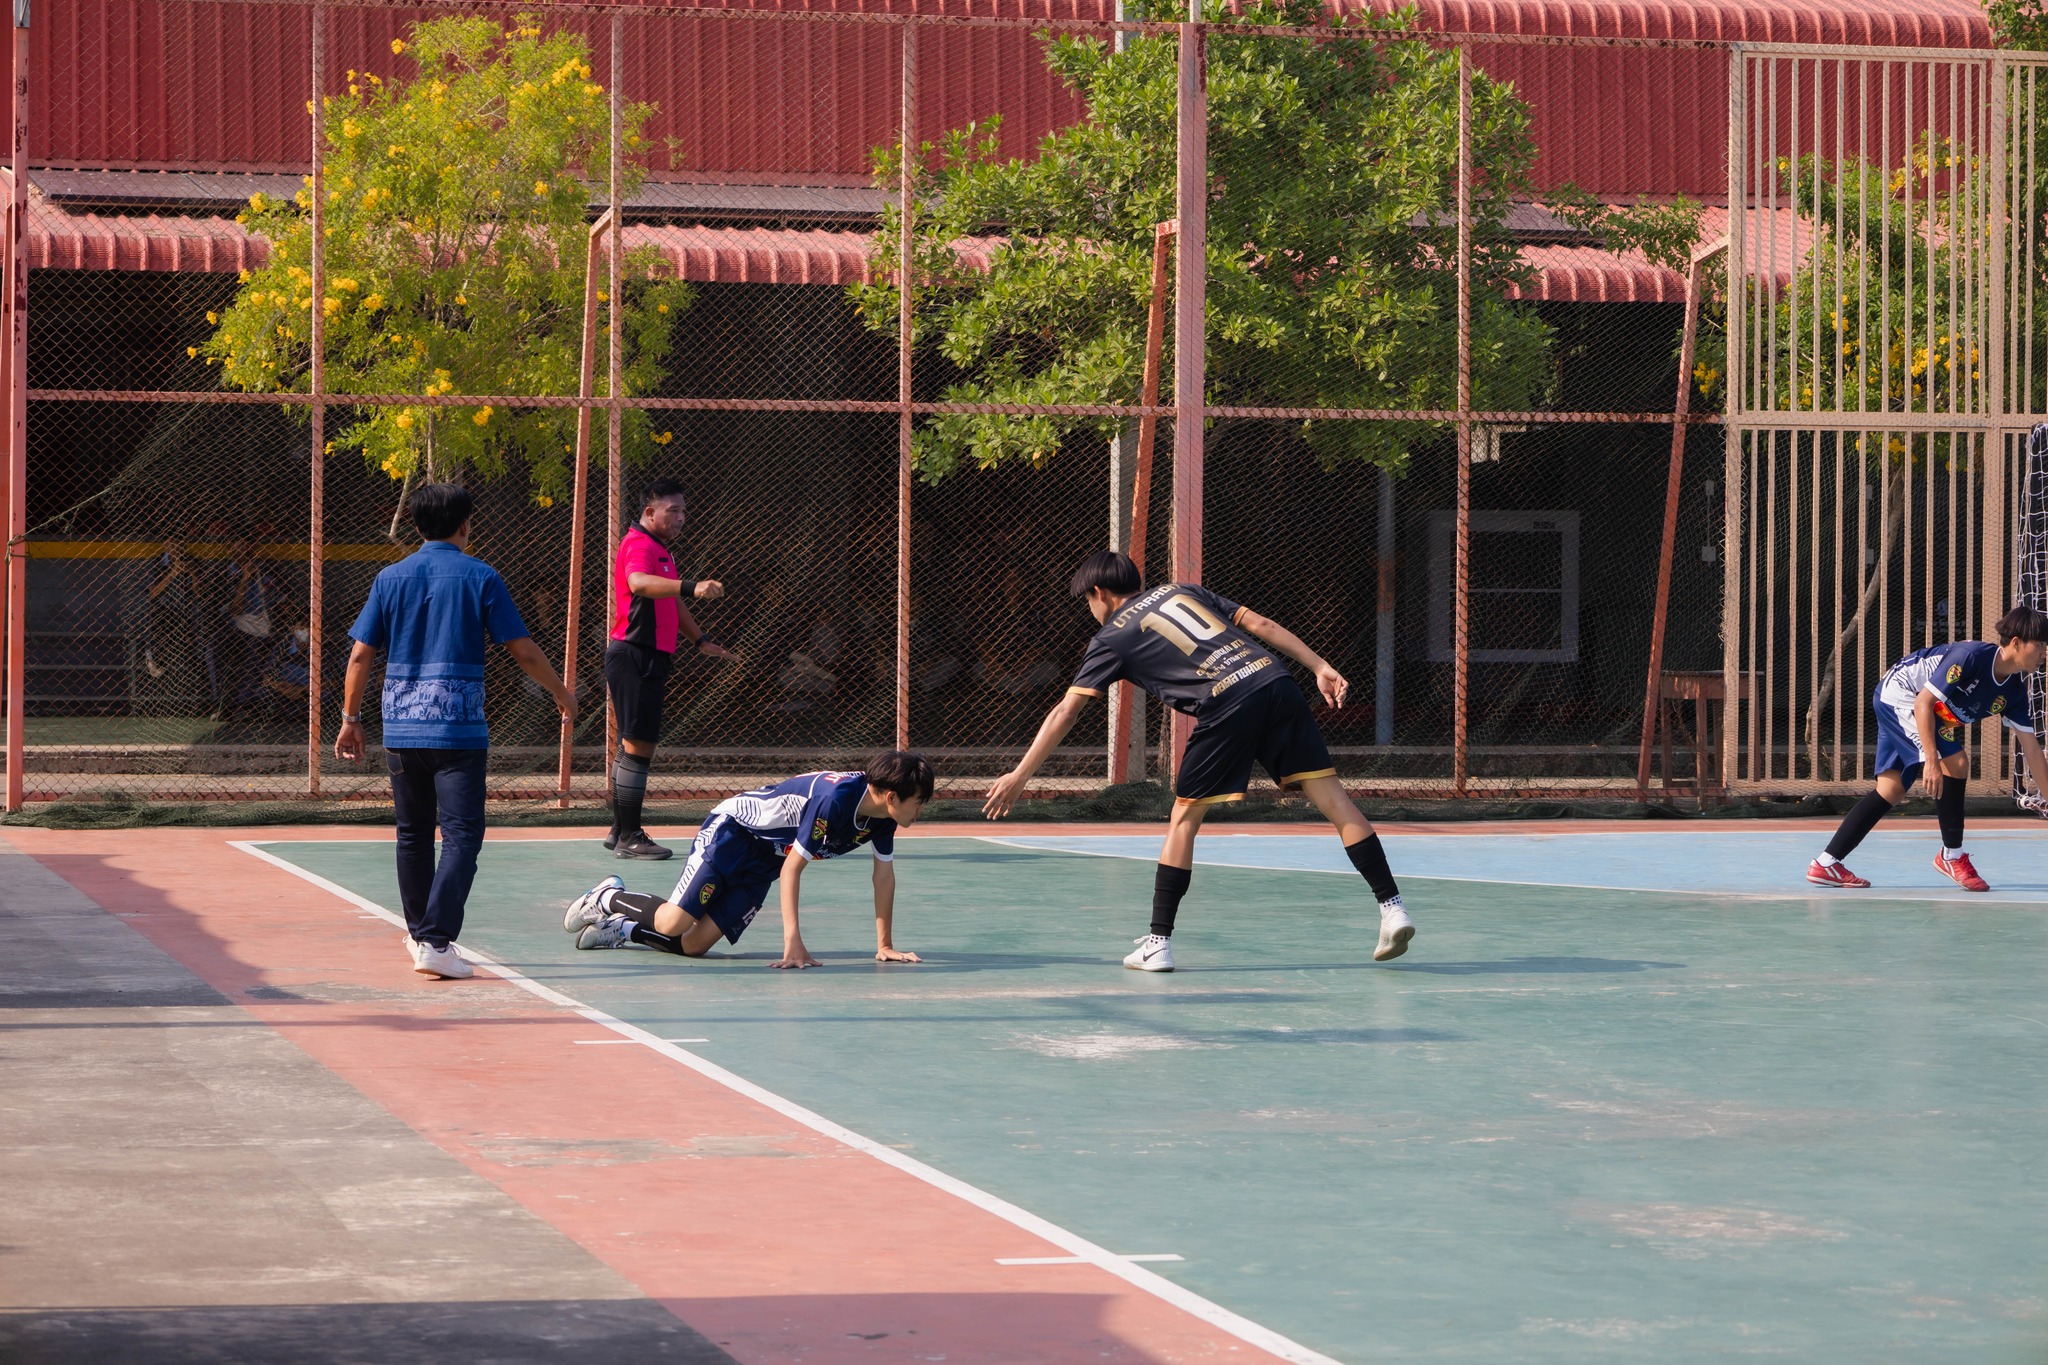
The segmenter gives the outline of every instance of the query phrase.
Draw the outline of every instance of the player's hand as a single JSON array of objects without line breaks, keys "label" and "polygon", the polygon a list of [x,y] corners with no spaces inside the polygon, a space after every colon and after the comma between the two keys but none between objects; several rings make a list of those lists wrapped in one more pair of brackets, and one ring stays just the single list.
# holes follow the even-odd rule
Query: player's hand
[{"label": "player's hand", "polygon": [[575,696],[565,687],[562,691],[556,694],[555,701],[564,723],[573,723],[577,715],[578,705]]},{"label": "player's hand", "polygon": [[769,964],[772,968],[798,970],[825,965],[810,954],[800,941],[792,945],[786,945],[783,957]]},{"label": "player's hand", "polygon": [[707,639],[699,642],[698,652],[705,657],[730,660],[737,659],[738,655],[726,647],[713,641]]},{"label": "player's hand", "polygon": [[334,752],[337,759],[350,762],[360,761],[364,753],[364,739],[362,727],[359,722],[344,722],[336,738],[334,745]]},{"label": "player's hand", "polygon": [[1315,678],[1319,691],[1332,708],[1341,707],[1348,693],[1348,682],[1335,668],[1325,662],[1315,671]]},{"label": "player's hand", "polygon": [[1944,775],[1938,764],[1927,764],[1923,771],[1923,781],[1927,796],[1931,799],[1938,800],[1940,796]]},{"label": "player's hand", "polygon": [[1018,771],[1014,770],[993,782],[984,805],[984,816],[991,820],[1003,818],[1011,812],[1020,796],[1026,780]]},{"label": "player's hand", "polygon": [[913,952],[898,950],[887,946],[878,948],[874,959],[879,962],[888,962],[918,964],[922,961],[921,957]]},{"label": "player's hand", "polygon": [[724,589],[721,581],[708,579],[695,582],[693,589],[693,594],[696,598],[709,601],[721,599],[724,595]]}]

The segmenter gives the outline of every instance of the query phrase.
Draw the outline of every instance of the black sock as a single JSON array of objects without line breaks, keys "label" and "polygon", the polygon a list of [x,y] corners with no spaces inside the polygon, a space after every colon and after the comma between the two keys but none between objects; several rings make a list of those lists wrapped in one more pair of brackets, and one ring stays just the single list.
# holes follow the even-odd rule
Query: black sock
[{"label": "black sock", "polygon": [[1160,864],[1155,867],[1155,882],[1150,933],[1164,937],[1171,937],[1179,904],[1189,888],[1192,877],[1191,870]]},{"label": "black sock", "polygon": [[640,893],[623,890],[608,890],[599,895],[599,907],[608,913],[617,913],[631,920],[637,925],[652,930],[656,913],[665,902],[663,898],[649,893]]},{"label": "black sock", "polygon": [[1964,828],[1964,801],[1967,782],[1965,778],[1944,775],[1939,795],[1936,799],[1936,812],[1944,848],[1949,850],[1962,849]]},{"label": "black sock", "polygon": [[1826,853],[1838,860],[1845,859],[1892,807],[1876,790],[1864,795],[1844,818],[1833,838],[1826,847]]},{"label": "black sock", "polygon": [[642,829],[642,813],[650,768],[649,759],[634,755],[621,747],[616,756],[613,773],[613,802],[614,826],[622,834]]},{"label": "black sock", "polygon": [[1378,901],[1385,902],[1399,896],[1398,885],[1391,871],[1379,836],[1375,832],[1363,840],[1345,846],[1345,851],[1354,868],[1364,877]]},{"label": "black sock", "polygon": [[676,937],[662,934],[644,925],[636,923],[630,933],[631,942],[683,956],[681,940]]}]

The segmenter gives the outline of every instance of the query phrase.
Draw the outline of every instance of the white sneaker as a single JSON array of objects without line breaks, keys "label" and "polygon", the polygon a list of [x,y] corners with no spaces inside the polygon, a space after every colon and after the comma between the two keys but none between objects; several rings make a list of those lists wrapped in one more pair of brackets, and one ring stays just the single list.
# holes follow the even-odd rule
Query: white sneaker
[{"label": "white sneaker", "polygon": [[1381,921],[1379,940],[1373,956],[1375,961],[1384,961],[1404,955],[1416,930],[1398,895],[1380,904]]},{"label": "white sneaker", "polygon": [[1129,969],[1152,972],[1172,972],[1174,968],[1169,938],[1154,933],[1134,940],[1137,948],[1123,959],[1124,966]]},{"label": "white sneaker", "polygon": [[459,952],[453,944],[439,949],[422,942],[416,942],[414,951],[415,971],[423,975],[447,979],[467,979],[473,976],[473,967]]},{"label": "white sneaker", "polygon": [[624,884],[620,877],[613,875],[606,878],[571,902],[563,920],[563,927],[566,932],[577,933],[587,926],[598,923],[606,913],[599,904],[601,894],[607,890],[623,890]]},{"label": "white sneaker", "polygon": [[623,915],[614,913],[602,916],[599,920],[582,928],[574,945],[581,950],[615,949],[636,947],[630,937],[635,922]]}]

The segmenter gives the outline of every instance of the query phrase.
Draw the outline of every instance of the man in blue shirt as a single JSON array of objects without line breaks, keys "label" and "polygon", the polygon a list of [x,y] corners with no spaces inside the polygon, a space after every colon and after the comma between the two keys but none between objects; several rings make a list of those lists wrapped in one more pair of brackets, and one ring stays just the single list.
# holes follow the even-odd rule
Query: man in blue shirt
[{"label": "man in blue shirt", "polygon": [[764,903],[769,888],[781,881],[783,953],[771,966],[798,969],[822,965],[802,944],[799,920],[800,880],[807,865],[870,847],[875,859],[873,882],[877,937],[876,961],[917,963],[919,956],[893,946],[894,833],[914,823],[933,794],[935,779],[930,763],[914,753],[891,751],[875,755],[861,772],[812,772],[740,794],[717,805],[699,830],[679,881],[669,898],[627,891],[619,877],[609,877],[571,904],[563,922],[581,949],[647,947],[700,958],[722,938],[735,944]]},{"label": "man in blue shirt", "polygon": [[[468,978],[473,970],[455,948],[483,837],[488,732],[483,708],[486,636],[505,646],[519,666],[553,696],[565,720],[574,717],[575,701],[526,629],[498,572],[468,555],[473,497],[455,485],[428,484],[412,494],[411,517],[424,542],[417,552],[380,572],[350,633],[354,640],[345,678],[342,727],[334,746],[338,759],[357,762],[364,754],[361,707],[377,651],[387,653],[380,711],[397,824],[397,874],[414,970],[436,978]],[[434,848],[437,824],[445,838],[438,868]]]},{"label": "man in blue shirt", "polygon": [[1962,641],[1930,646],[1905,657],[1887,671],[1873,694],[1878,729],[1875,788],[1850,809],[1827,848],[1809,865],[1808,881],[1817,885],[1857,890],[1871,884],[1853,873],[1843,861],[1924,774],[1928,794],[1934,799],[1943,848],[1934,858],[1934,868],[1971,893],[1990,890],[1963,848],[1964,798],[1968,771],[1965,726],[1996,718],[2013,732],[2037,790],[2048,790],[2048,765],[2037,737],[2026,684],[2048,659],[2048,614],[2018,604],[1992,627],[2000,642]]}]

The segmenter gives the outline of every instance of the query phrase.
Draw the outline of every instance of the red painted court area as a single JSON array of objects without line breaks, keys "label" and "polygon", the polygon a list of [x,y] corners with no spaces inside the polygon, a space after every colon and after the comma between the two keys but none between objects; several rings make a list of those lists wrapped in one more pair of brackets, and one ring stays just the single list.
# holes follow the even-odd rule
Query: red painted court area
[{"label": "red painted court area", "polygon": [[[392,926],[230,846],[235,831],[142,830],[113,834],[10,829],[4,841],[143,938],[260,1024],[740,1361],[1188,1361],[1275,1357],[1093,1264],[999,1265],[998,1259],[1067,1256],[1067,1249],[714,1082],[485,971],[468,983],[432,982],[413,973]],[[362,837],[358,832],[264,830],[262,838]],[[75,933],[114,932],[117,926],[79,922]],[[135,1299],[108,1284],[113,1303]]]}]

